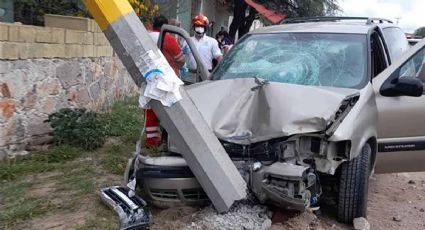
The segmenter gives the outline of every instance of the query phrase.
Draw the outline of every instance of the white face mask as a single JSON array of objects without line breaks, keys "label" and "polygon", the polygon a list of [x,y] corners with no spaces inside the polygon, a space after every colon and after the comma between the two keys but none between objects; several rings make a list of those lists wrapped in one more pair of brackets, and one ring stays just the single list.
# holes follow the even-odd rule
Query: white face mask
[{"label": "white face mask", "polygon": [[205,28],[203,27],[195,27],[195,32],[198,34],[204,34],[205,32]]}]

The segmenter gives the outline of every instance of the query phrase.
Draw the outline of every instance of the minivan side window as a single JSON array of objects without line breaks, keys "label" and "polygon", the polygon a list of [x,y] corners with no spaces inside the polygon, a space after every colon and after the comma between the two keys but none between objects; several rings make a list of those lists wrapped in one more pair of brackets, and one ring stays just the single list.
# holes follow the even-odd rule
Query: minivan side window
[{"label": "minivan side window", "polygon": [[423,48],[418,52],[405,63],[400,67],[399,76],[400,77],[414,77],[418,78],[423,82],[425,83],[425,48]]},{"label": "minivan side window", "polygon": [[384,28],[383,31],[384,36],[387,42],[388,47],[390,54],[391,62],[393,62],[399,58],[409,47],[409,45],[404,33],[400,28],[394,27],[390,27],[388,28]]}]

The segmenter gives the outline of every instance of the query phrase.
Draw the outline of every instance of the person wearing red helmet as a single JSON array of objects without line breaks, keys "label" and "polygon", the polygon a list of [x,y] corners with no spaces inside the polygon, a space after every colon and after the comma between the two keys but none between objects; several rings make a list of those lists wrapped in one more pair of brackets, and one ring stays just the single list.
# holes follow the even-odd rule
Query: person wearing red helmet
[{"label": "person wearing red helmet", "polygon": [[[213,58],[220,62],[223,56],[218,44],[215,38],[210,37],[205,34],[207,30],[209,23],[208,18],[201,13],[193,18],[192,23],[193,28],[194,32],[194,36],[191,38],[195,44],[196,48],[200,54],[202,62],[206,66],[209,71],[212,71],[213,65]],[[187,65],[191,73],[192,72],[196,72],[197,66],[194,57],[190,52],[188,60]]]}]

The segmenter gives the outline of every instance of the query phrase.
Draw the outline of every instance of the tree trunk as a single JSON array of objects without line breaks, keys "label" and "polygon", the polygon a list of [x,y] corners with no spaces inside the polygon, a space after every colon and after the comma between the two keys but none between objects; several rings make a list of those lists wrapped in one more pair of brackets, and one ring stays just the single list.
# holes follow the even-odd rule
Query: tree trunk
[{"label": "tree trunk", "polygon": [[250,11],[248,16],[244,19],[244,22],[240,28],[239,26],[238,37],[240,38],[244,35],[248,33],[249,32],[252,25],[256,17],[257,12],[255,8],[251,7],[250,6]]},{"label": "tree trunk", "polygon": [[248,6],[245,2],[244,0],[234,0],[234,6],[233,19],[229,29],[229,36],[235,41],[236,33],[239,29],[239,28],[245,24],[245,12]]}]

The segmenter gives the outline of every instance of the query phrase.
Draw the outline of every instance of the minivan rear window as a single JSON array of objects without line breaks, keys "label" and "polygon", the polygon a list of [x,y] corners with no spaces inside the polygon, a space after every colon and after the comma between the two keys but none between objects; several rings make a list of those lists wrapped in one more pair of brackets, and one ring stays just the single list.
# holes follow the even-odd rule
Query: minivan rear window
[{"label": "minivan rear window", "polygon": [[391,58],[391,62],[392,62],[398,59],[404,52],[408,50],[409,46],[408,42],[404,33],[400,28],[394,27],[390,27],[388,28],[384,28],[383,31],[384,36],[388,46]]}]

